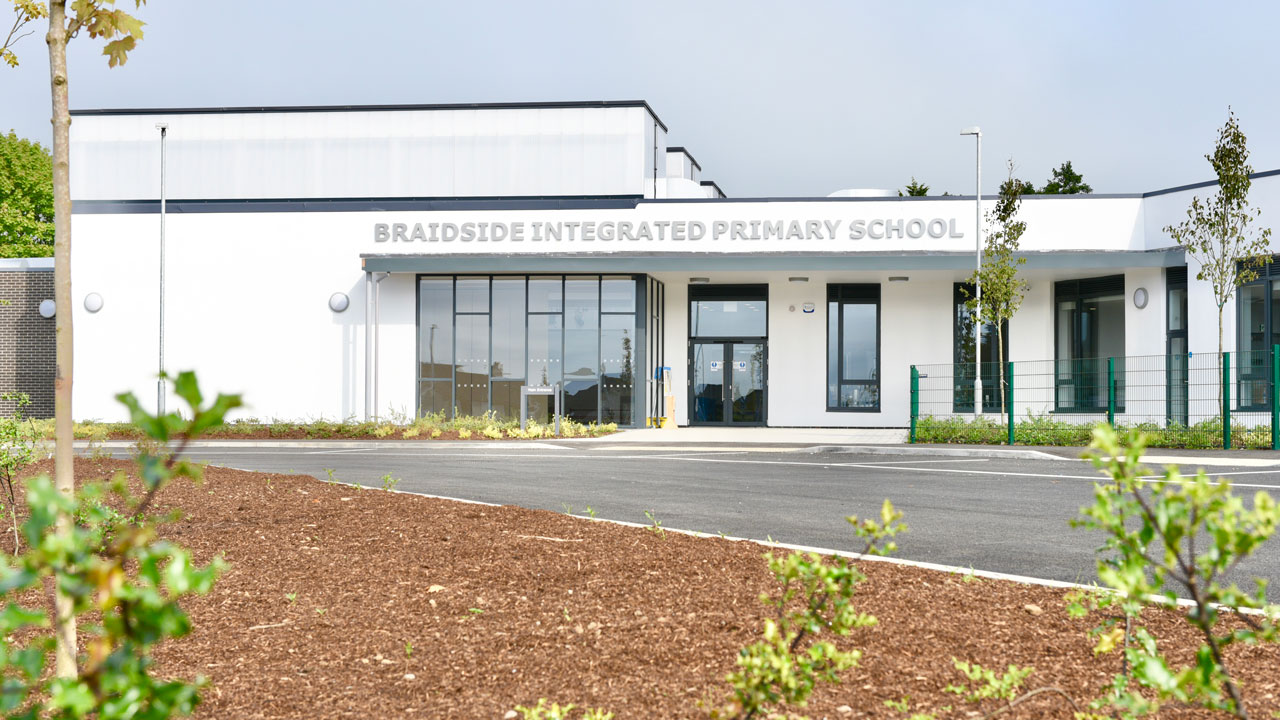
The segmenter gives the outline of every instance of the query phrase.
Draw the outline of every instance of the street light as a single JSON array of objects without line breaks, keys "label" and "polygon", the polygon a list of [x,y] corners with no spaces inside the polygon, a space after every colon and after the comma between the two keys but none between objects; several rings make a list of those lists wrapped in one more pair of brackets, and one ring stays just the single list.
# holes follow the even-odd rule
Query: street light
[{"label": "street light", "polygon": [[971,135],[976,137],[976,187],[975,198],[976,202],[975,223],[975,308],[973,316],[974,325],[975,369],[974,398],[974,417],[980,416],[982,412],[981,347],[981,285],[982,219],[981,174],[981,129],[977,126],[962,129],[960,134],[964,136]]},{"label": "street light", "polygon": [[160,181],[160,227],[159,250],[159,321],[158,366],[159,372],[157,384],[157,415],[163,415],[165,411],[165,397],[166,391],[164,355],[165,309],[165,230],[166,208],[166,160],[165,149],[168,123],[158,123],[154,126],[160,131],[160,154],[161,158]]}]

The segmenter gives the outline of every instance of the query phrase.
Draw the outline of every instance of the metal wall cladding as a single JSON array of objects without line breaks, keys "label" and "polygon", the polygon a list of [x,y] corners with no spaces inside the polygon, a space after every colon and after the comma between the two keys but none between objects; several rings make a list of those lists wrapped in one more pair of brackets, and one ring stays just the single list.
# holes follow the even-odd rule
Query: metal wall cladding
[{"label": "metal wall cladding", "polygon": [[168,197],[174,199],[580,196],[652,194],[655,140],[660,149],[659,175],[665,171],[665,134],[644,106],[602,107],[493,108],[220,112],[136,114],[77,114],[72,127],[72,195],[75,200],[156,199],[159,195],[160,137],[155,123],[168,123]]}]

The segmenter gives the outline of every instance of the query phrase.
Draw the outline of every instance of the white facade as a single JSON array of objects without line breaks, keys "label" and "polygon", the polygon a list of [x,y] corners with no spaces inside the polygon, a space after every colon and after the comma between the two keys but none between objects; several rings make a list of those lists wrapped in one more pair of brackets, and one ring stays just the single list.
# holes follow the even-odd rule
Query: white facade
[{"label": "white facade", "polygon": [[[645,276],[663,283],[663,364],[670,367],[677,424],[690,423],[690,288],[767,284],[767,424],[772,426],[901,427],[909,423],[909,366],[954,361],[954,286],[973,271],[974,198],[855,198],[724,200],[701,184],[701,169],[685,149],[666,150],[665,130],[645,105],[453,109],[80,113],[73,127],[75,354],[75,411],[78,418],[121,419],[113,394],[130,388],[145,398],[154,392],[158,343],[159,142],[155,122],[169,124],[165,356],[168,369],[196,368],[208,388],[243,393],[249,405],[243,416],[284,419],[357,418],[366,410],[366,384],[377,378],[377,415],[417,411],[418,281],[420,275],[588,274]],[[1186,264],[1161,228],[1180,221],[1193,194],[1212,194],[1211,186],[1142,195],[1026,197],[1020,215],[1029,228],[1021,241],[1031,290],[1009,327],[1010,361],[1054,359],[1054,282],[1120,274],[1124,275],[1124,345],[1109,350],[1129,356],[1166,353],[1165,269]],[[828,287],[851,283],[879,285],[879,409],[860,413],[828,409]],[[1217,351],[1216,308],[1189,267],[1189,347],[1196,352]],[[366,368],[366,286],[372,272],[389,272],[379,286],[376,367]],[[1257,178],[1250,198],[1267,216],[1280,210],[1280,178]],[[640,391],[637,421],[661,412],[650,392]],[[326,303],[335,292],[350,297],[350,310],[333,313]],[[81,300],[91,292],[104,298],[101,311],[89,314]],[[1235,346],[1234,308],[1228,304],[1226,347]],[[1151,300],[1141,309],[1131,300],[1140,286]],[[635,380],[653,387],[653,366]]]}]

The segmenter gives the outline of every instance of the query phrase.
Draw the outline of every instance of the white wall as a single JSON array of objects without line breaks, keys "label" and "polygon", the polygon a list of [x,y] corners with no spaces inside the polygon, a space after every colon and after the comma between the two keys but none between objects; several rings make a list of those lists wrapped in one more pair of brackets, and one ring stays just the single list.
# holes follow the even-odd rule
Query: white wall
[{"label": "white wall", "polygon": [[[692,273],[719,283],[768,282],[770,289],[769,423],[792,426],[900,426],[906,423],[909,365],[952,362],[952,284],[967,277],[966,270],[912,270],[918,259],[941,253],[967,254],[973,246],[971,204],[949,200],[791,202],[641,202],[635,209],[535,211],[198,213],[169,214],[167,368],[197,367],[210,389],[244,392],[251,406],[243,415],[286,418],[344,417],[363,414],[364,312],[362,256],[487,256],[507,271],[521,271],[520,257],[582,253],[670,262],[671,257],[708,258],[750,255],[794,261],[800,251],[815,253],[807,270],[653,272],[666,283],[666,361],[672,368],[680,423],[687,422],[687,282]],[[151,214],[76,214],[73,266],[76,331],[76,415],[81,418],[121,418],[111,395],[130,388],[149,401],[155,396],[158,216]],[[375,224],[497,222],[651,223],[746,223],[775,220],[822,225],[821,235],[767,240],[708,236],[699,241],[660,239],[630,241],[378,242]],[[1010,322],[1011,359],[1022,361],[1054,358],[1052,288],[1056,280],[1125,272],[1126,354],[1164,354],[1164,282],[1160,268],[1123,268],[1096,253],[1088,266],[1024,271],[1031,285],[1022,311]],[[826,284],[876,282],[882,285],[881,327],[882,411],[878,413],[826,412]],[[1142,202],[1133,198],[1028,200],[1024,247],[1072,263],[1071,249],[1100,253],[1147,249]],[[414,279],[408,273],[394,275],[382,284],[380,411],[411,411],[415,405]],[[847,231],[855,220],[939,218],[955,226],[961,237],[851,240]],[[1216,318],[1204,283],[1191,283],[1191,346],[1196,352],[1216,348]],[[828,258],[860,255],[901,262],[898,270],[832,271]],[[340,315],[328,311],[327,300],[334,291],[350,294],[352,308]],[[103,294],[105,309],[91,316],[81,305],[87,292]],[[1148,288],[1151,303],[1141,311],[1132,306],[1132,292],[1138,285]],[[1228,305],[1228,347],[1234,346],[1234,305]],[[811,316],[799,311],[806,301],[816,305]],[[809,283],[789,283],[789,276],[808,276]],[[907,282],[887,282],[890,275],[910,277]],[[824,229],[829,222],[839,228],[833,237]]]},{"label": "white wall", "polygon": [[[189,199],[633,195],[652,196],[653,117],[643,106],[592,108],[444,109],[410,110],[98,115],[76,115],[72,127],[72,197],[77,200],[154,199],[159,197],[159,122],[168,123],[167,197]],[[659,126],[659,177],[665,170],[665,133]]]}]

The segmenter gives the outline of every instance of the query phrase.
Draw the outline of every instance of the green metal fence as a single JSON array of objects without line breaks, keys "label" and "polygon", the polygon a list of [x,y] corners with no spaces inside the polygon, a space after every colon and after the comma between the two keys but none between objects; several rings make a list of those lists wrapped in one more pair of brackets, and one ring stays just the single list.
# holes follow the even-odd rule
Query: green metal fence
[{"label": "green metal fence", "polygon": [[1242,447],[1280,449],[1280,344],[1267,351],[1091,358],[982,364],[981,414],[975,414],[975,365],[936,364],[911,366],[911,442],[966,442],[1049,445],[1088,445],[1090,428],[1102,421],[1121,428],[1138,427],[1152,434],[1155,447]]}]

